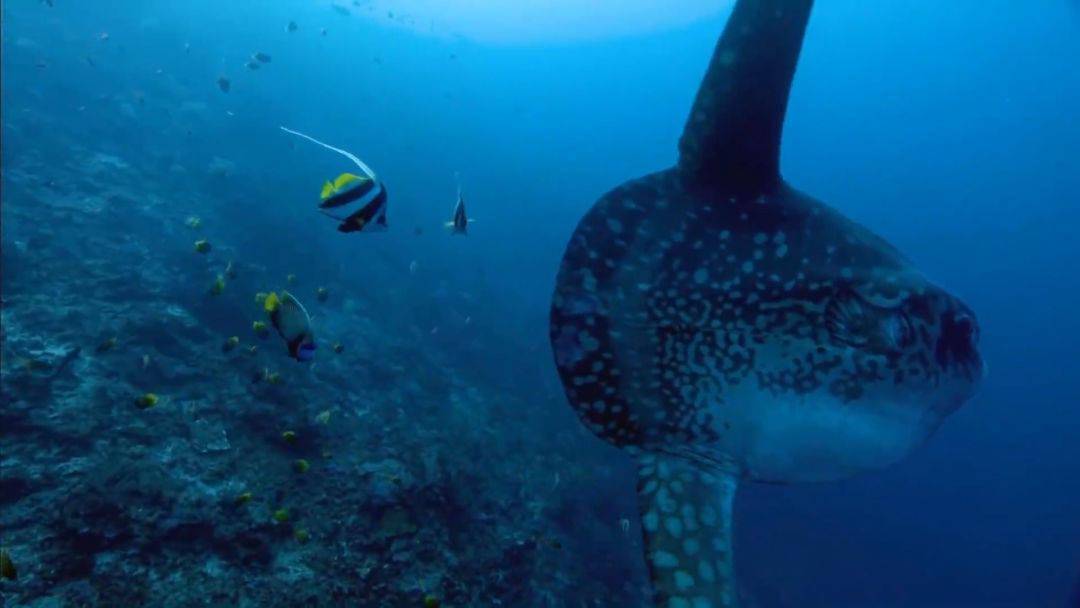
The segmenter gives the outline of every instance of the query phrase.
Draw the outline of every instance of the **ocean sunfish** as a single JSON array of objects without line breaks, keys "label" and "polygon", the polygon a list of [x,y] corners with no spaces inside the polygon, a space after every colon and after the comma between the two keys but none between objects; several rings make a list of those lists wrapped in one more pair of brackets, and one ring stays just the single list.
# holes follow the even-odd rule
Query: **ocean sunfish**
[{"label": "ocean sunfish", "polygon": [[974,313],[957,298],[927,280],[889,243],[821,202],[790,187],[779,174],[782,121],[813,0],[738,0],[712,57],[682,135],[676,166],[624,183],[602,197],[580,221],[563,255],[550,312],[550,341],[568,400],[591,432],[635,457],[645,556],[657,605],[672,608],[730,608],[738,605],[732,549],[732,502],[739,482],[808,482],[840,479],[897,462],[929,438],[945,418],[973,395],[985,372],[977,347],[979,331]]}]

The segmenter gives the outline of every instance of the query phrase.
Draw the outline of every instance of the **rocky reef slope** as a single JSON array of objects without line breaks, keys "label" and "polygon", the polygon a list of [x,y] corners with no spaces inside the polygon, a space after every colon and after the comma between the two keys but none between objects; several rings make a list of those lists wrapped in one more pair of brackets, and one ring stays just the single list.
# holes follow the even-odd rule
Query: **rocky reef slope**
[{"label": "rocky reef slope", "polygon": [[[180,179],[159,161],[85,146],[20,116],[5,121],[2,217],[2,370],[0,414],[0,537],[18,578],[0,580],[5,606],[640,606],[644,579],[637,556],[632,497],[620,459],[607,457],[567,415],[559,399],[511,390],[515,379],[494,385],[401,311],[407,290],[366,290],[315,258],[286,250],[277,259],[245,248],[253,236],[226,224],[214,187],[233,179],[225,161],[208,161],[207,180]],[[319,360],[309,367],[290,360],[277,336],[257,337],[251,323],[264,318],[254,295],[286,287],[310,304],[320,336]],[[194,251],[193,242],[204,238],[214,246],[206,255]],[[137,401],[149,392],[159,397],[153,408]],[[314,296],[319,285],[330,290],[325,303]]]}]

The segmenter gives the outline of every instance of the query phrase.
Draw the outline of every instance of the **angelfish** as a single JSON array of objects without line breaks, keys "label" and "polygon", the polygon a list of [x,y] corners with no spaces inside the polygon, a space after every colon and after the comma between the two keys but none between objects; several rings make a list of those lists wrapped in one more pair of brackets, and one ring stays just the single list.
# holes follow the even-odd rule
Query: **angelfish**
[{"label": "angelfish", "polygon": [[299,361],[305,362],[314,359],[316,346],[309,316],[302,304],[293,296],[286,291],[282,291],[280,296],[276,293],[272,292],[268,295],[264,303],[264,309],[274,327],[287,344],[289,355]]},{"label": "angelfish", "polygon": [[[338,232],[376,231],[384,230],[388,227],[386,215],[388,197],[386,188],[369,166],[354,155],[344,150],[331,146],[304,134],[281,126],[282,130],[308,140],[323,147],[336,152],[350,159],[360,168],[363,175],[358,175],[346,172],[341,174],[332,181],[326,181],[320,191],[319,211],[338,221]],[[330,213],[325,210],[352,204],[357,203],[360,208],[343,218]]]}]

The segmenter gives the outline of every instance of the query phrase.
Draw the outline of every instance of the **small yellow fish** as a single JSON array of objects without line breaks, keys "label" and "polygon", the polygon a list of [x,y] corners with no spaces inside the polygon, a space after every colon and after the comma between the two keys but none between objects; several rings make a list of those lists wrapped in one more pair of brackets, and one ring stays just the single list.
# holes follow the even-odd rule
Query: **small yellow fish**
[{"label": "small yellow fish", "polygon": [[107,352],[113,349],[117,346],[118,340],[115,336],[107,339],[100,343],[96,349],[97,353],[102,353]]},{"label": "small yellow fish", "polygon": [[244,505],[251,502],[253,496],[251,492],[244,492],[237,496],[236,501],[235,499],[236,504],[240,505]]},{"label": "small yellow fish", "polygon": [[211,244],[206,239],[203,239],[195,241],[194,246],[194,250],[199,253],[202,254],[208,253],[212,248]]},{"label": "small yellow fish", "polygon": [[253,322],[252,327],[256,334],[261,338],[266,338],[269,334],[269,330],[267,325],[264,321],[258,320]]},{"label": "small yellow fish", "polygon": [[297,432],[290,430],[285,430],[281,435],[282,439],[289,444],[295,444],[297,440]]},{"label": "small yellow fish", "polygon": [[158,395],[151,393],[146,393],[135,400],[135,405],[141,409],[150,409],[157,405],[159,401]]},{"label": "small yellow fish", "polygon": [[310,538],[310,534],[304,529],[297,528],[294,532],[294,537],[297,542],[302,544],[307,542]]},{"label": "small yellow fish", "polygon": [[34,358],[20,357],[17,361],[17,365],[21,368],[31,372],[41,370],[49,369],[50,366],[45,362]]},{"label": "small yellow fish", "polygon": [[211,285],[209,292],[212,296],[217,296],[222,294],[224,290],[226,285],[224,276],[219,274]]},{"label": "small yellow fish", "polygon": [[223,352],[229,352],[235,349],[239,345],[240,341],[238,336],[231,336],[226,339],[222,346]]},{"label": "small yellow fish", "polygon": [[289,513],[287,509],[282,508],[274,511],[272,517],[275,522],[280,523],[286,523],[289,519]]},{"label": "small yellow fish", "polygon": [[198,216],[189,216],[185,222],[186,226],[192,229],[197,229],[201,227],[202,221]]},{"label": "small yellow fish", "polygon": [[331,414],[331,410],[324,410],[315,416],[315,421],[320,424],[324,425],[328,425],[330,420]]},{"label": "small yellow fish", "polygon": [[310,468],[310,463],[305,459],[299,459],[294,462],[294,468],[296,472],[302,474],[307,472]]}]

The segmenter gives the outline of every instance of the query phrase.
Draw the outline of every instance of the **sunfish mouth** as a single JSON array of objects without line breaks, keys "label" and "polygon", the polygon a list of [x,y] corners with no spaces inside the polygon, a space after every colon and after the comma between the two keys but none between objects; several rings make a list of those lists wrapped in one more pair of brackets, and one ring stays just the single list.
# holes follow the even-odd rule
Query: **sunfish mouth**
[{"label": "sunfish mouth", "polygon": [[944,314],[941,319],[941,331],[935,347],[935,359],[942,368],[953,370],[961,374],[974,385],[979,383],[985,375],[985,365],[977,347],[979,338],[979,328],[974,316],[966,311],[951,311]]}]

